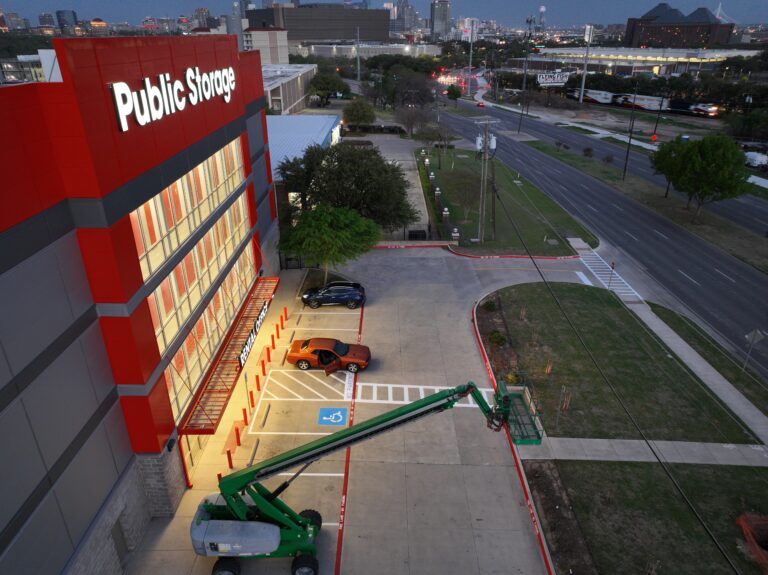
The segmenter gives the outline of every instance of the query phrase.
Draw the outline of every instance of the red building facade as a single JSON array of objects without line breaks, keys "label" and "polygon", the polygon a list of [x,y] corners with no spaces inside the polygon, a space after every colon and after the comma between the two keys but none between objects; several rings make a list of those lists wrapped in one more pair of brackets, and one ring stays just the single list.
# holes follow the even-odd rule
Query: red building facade
[{"label": "red building facade", "polygon": [[[149,517],[173,513],[184,488],[182,458],[195,451],[189,440],[180,452],[177,428],[199,393],[217,348],[259,277],[277,274],[275,205],[266,146],[265,104],[258,52],[238,53],[235,39],[228,36],[175,38],[120,38],[54,41],[62,81],[12,86],[0,90],[5,182],[0,193],[0,292],[8,320],[0,330],[3,353],[0,424],[0,453],[17,457],[21,477],[0,480],[8,512],[0,515],[0,572],[82,572],[87,549],[104,537],[123,538],[129,550]],[[44,524],[62,526],[66,532],[37,571],[22,560]],[[111,572],[121,561],[120,545],[113,541],[101,562],[89,559],[96,573]],[[30,436],[36,440],[20,448],[14,437]],[[148,500],[124,503],[141,490]],[[117,520],[109,509],[124,505]],[[74,401],[80,392],[94,400]],[[78,502],[70,510],[63,500]]]}]

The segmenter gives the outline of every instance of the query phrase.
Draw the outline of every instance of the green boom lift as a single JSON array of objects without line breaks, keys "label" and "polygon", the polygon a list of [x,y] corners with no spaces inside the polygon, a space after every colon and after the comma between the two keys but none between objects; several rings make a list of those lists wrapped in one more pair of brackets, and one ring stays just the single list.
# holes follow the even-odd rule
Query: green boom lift
[{"label": "green boom lift", "polygon": [[[198,555],[219,557],[213,569],[213,575],[240,575],[239,557],[294,557],[291,569],[293,575],[318,575],[317,549],[314,540],[321,528],[322,520],[318,512],[310,509],[297,513],[278,497],[313,462],[334,452],[411,422],[424,416],[450,409],[463,398],[471,395],[485,417],[489,428],[500,431],[509,420],[512,401],[504,383],[500,382],[494,396],[494,406],[490,407],[473,381],[464,385],[444,390],[301,446],[244,469],[223,477],[219,484],[220,491],[205,498],[199,506],[190,528],[194,550]],[[259,483],[286,470],[299,467],[298,471],[289,479],[271,491]]]}]

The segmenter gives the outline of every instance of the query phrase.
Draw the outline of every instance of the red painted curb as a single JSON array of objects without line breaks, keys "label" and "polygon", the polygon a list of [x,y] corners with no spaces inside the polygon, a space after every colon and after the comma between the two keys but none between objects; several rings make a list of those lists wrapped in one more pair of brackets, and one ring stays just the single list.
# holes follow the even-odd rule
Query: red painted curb
[{"label": "red painted curb", "polygon": [[[530,518],[536,534],[540,553],[544,562],[548,575],[554,575],[554,570],[547,553],[543,538],[536,515],[524,475],[517,450],[513,442],[508,425],[504,427],[509,446],[512,453],[518,478],[523,491]],[[496,390],[496,382],[477,328],[476,315],[475,315],[477,304],[472,309],[472,313],[471,320],[477,343],[479,347],[492,387]]]},{"label": "red painted curb", "polygon": [[[347,447],[345,455],[345,464],[343,480],[339,522],[334,570],[334,575],[340,575],[341,571],[341,561],[345,520],[347,497],[351,452],[351,448]],[[357,383],[358,373],[354,373],[353,387],[348,424],[350,428],[354,423],[356,387]],[[357,343],[360,344],[364,312],[364,303],[361,310],[357,339]]]},{"label": "red painted curb", "polygon": [[447,248],[450,246],[443,244],[433,244],[415,245],[409,244],[407,245],[378,245],[374,246],[374,249],[396,249],[419,248]]}]

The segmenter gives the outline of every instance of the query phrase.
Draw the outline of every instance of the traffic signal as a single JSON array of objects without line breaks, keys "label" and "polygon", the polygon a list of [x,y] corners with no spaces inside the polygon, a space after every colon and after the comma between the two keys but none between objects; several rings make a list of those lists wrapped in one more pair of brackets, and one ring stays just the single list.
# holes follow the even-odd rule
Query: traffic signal
[{"label": "traffic signal", "polygon": [[652,142],[656,142],[658,138],[656,133],[653,133],[650,138],[650,139]]}]

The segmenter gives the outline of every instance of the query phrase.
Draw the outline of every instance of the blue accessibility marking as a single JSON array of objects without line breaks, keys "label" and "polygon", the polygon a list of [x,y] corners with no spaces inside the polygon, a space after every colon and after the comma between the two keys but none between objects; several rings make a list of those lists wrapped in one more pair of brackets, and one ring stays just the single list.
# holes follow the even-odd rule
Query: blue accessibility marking
[{"label": "blue accessibility marking", "polygon": [[318,416],[318,425],[343,426],[347,424],[347,408],[320,408]]}]

